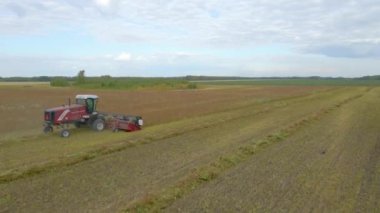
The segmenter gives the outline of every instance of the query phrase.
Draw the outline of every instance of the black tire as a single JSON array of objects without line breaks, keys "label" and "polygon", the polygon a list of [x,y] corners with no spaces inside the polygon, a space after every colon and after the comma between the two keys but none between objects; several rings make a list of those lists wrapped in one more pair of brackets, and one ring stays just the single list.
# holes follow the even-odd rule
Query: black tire
[{"label": "black tire", "polygon": [[45,126],[43,130],[43,131],[45,134],[53,132],[53,127],[51,126]]},{"label": "black tire", "polygon": [[92,126],[93,130],[98,131],[103,131],[105,127],[105,121],[102,119],[99,118],[95,120],[92,124]]},{"label": "black tire", "polygon": [[70,136],[70,134],[69,130],[65,129],[64,128],[61,132],[61,137],[62,137],[66,138]]}]

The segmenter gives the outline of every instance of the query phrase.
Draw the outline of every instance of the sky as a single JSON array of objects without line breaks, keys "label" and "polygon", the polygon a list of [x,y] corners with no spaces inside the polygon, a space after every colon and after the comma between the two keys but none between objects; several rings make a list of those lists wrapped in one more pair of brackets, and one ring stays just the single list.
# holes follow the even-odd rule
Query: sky
[{"label": "sky", "polygon": [[109,75],[114,76],[161,76],[166,77],[192,75],[264,77],[273,76],[300,76],[355,77],[380,74],[380,0],[272,0],[141,0],[137,1],[129,0],[0,0],[0,77],[21,76],[75,76],[79,70],[85,70],[87,76]]}]

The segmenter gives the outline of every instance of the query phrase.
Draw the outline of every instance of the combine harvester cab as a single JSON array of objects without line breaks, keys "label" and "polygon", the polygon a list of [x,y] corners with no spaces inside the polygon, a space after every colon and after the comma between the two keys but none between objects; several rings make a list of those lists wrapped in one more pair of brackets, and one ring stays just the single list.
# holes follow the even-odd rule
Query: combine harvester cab
[{"label": "combine harvester cab", "polygon": [[129,131],[127,132],[133,131],[140,130],[143,124],[142,116],[134,116],[116,115],[110,116],[106,113],[101,113],[96,110],[98,99],[98,95],[85,94],[81,94],[76,96],[75,104],[71,104],[69,100],[69,105],[65,105],[58,107],[46,109],[44,113],[44,127],[43,131],[46,133],[52,132],[54,126],[61,129],[61,137],[70,137],[69,125],[73,124],[77,127],[84,125],[91,127],[94,131],[103,131],[107,127],[111,127],[115,131],[122,130]]}]

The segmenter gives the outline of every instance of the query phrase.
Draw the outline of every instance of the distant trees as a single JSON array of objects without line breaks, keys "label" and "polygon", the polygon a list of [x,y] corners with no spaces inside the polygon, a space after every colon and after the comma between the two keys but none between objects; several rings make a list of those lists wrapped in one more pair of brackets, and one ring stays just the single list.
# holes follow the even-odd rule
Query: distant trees
[{"label": "distant trees", "polygon": [[[78,76],[70,77],[59,77],[61,76],[55,77],[49,77],[51,78],[50,83],[51,86],[56,87],[64,87],[72,85],[81,85],[85,84],[85,70],[80,70],[77,75]],[[40,78],[46,78],[45,76],[41,76]]]},{"label": "distant trees", "polygon": [[[51,86],[58,87],[64,87],[72,85],[84,85],[86,80],[85,79],[85,70],[80,70],[77,75],[78,76],[72,77],[51,77],[50,84]],[[45,76],[41,76],[44,78],[45,78]],[[75,83],[70,83],[73,82]]]},{"label": "distant trees", "polygon": [[364,76],[356,79],[361,80],[380,80],[380,75],[374,75],[372,76]]},{"label": "distant trees", "polygon": [[44,76],[36,76],[34,77],[0,77],[0,81],[9,82],[48,82],[54,77]]},{"label": "distant trees", "polygon": [[80,70],[77,75],[76,84],[79,85],[84,84],[85,82],[85,70]]},{"label": "distant trees", "polygon": [[102,79],[109,79],[113,78],[109,75],[104,75],[100,76]]}]

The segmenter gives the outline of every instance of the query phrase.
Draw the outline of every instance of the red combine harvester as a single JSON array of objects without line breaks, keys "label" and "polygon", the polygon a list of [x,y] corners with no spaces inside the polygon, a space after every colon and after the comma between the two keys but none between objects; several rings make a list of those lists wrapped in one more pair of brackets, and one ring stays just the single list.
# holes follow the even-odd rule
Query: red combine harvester
[{"label": "red combine harvester", "polygon": [[74,124],[76,127],[80,127],[82,125],[86,125],[90,127],[96,131],[100,131],[104,130],[109,125],[114,131],[121,129],[121,130],[132,131],[140,130],[143,123],[143,119],[139,116],[112,115],[108,115],[107,113],[101,113],[96,111],[96,107],[98,99],[98,96],[94,95],[77,95],[75,104],[71,104],[65,105],[58,107],[46,109],[44,113],[44,132],[48,133],[53,131],[53,125],[61,129],[61,137],[69,137],[70,133],[69,128],[68,130],[70,124]]}]

